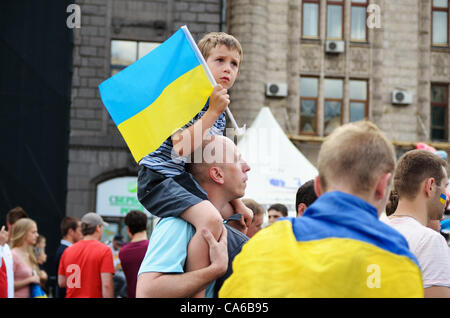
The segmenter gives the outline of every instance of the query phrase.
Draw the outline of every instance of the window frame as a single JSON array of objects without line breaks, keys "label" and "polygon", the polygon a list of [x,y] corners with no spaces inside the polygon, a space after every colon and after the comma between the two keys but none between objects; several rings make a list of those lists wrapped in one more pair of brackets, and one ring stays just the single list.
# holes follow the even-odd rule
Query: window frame
[{"label": "window frame", "polygon": [[[325,120],[326,114],[326,103],[327,101],[332,102],[340,102],[341,104],[340,121],[340,125],[341,127],[344,123],[344,117],[345,109],[344,100],[345,94],[344,94],[346,82],[345,78],[337,77],[324,77],[323,80],[323,93],[324,91],[323,98],[323,136],[327,136],[330,135],[326,133],[326,124]],[[342,97],[340,98],[329,98],[325,97],[325,80],[338,80],[342,81]]]},{"label": "window frame", "polygon": [[[431,83],[430,88],[430,137],[429,139],[433,141],[448,141],[448,128],[449,96],[449,85],[448,83],[444,83],[434,82],[436,83]],[[432,139],[432,128],[433,130],[431,114],[433,106],[434,107],[444,107],[445,111],[445,134],[444,139]],[[444,102],[433,102],[431,98],[431,94],[433,86],[445,87],[445,97]]]},{"label": "window frame", "polygon": [[[302,5],[301,24],[301,29],[302,27],[301,34],[301,38],[304,39],[308,39],[317,40],[321,38],[321,30],[320,25],[321,25],[320,21],[321,13],[321,5],[320,0],[304,0],[303,2],[302,0]],[[317,4],[318,8],[317,30],[318,35],[316,36],[305,36],[304,33],[303,23],[304,19],[304,7],[305,3],[310,3]]]},{"label": "window frame", "polygon": [[[431,23],[431,46],[436,47],[449,47],[449,33],[450,13],[450,9],[449,11],[450,5],[448,0],[447,5],[447,7],[446,8],[440,7],[434,7],[434,2],[435,1],[431,0],[431,13],[430,17]],[[434,43],[433,40],[433,32],[434,24],[433,13],[437,11],[444,12],[448,13],[447,14],[447,36],[446,43],[444,44]]]},{"label": "window frame", "polygon": [[[351,103],[364,103],[365,105],[365,111],[364,120],[368,120],[369,118],[369,80],[367,79],[354,78],[350,78],[348,82],[349,88],[349,94],[348,113],[348,119],[350,123],[351,121]],[[352,81],[362,81],[366,82],[366,100],[363,100],[351,99],[350,86],[350,82]]]},{"label": "window frame", "polygon": [[[347,1],[341,0],[327,0],[326,5],[326,20],[325,35],[325,39],[328,40],[334,40],[341,41],[345,39],[345,2]],[[329,26],[328,19],[328,9],[329,5],[337,5],[342,7],[341,20],[341,37],[339,38],[334,38],[328,37],[328,24]]]},{"label": "window frame", "polygon": [[[299,127],[298,125],[299,134],[304,135],[306,135],[317,136],[319,132],[318,126],[319,122],[318,117],[319,119],[319,99],[320,81],[320,77],[316,76],[300,76],[300,81],[302,77],[303,78],[312,78],[317,80],[317,96],[315,97],[302,97],[300,91],[300,104],[299,115],[300,113],[299,120]],[[311,100],[315,101],[316,108],[315,121],[315,131],[313,132],[303,132],[301,129],[301,124],[302,114],[301,110],[302,104],[302,100]]]},{"label": "window frame", "polygon": [[[350,42],[363,43],[367,43],[368,41],[368,37],[369,29],[367,25],[368,14],[367,9],[368,5],[369,5],[368,0],[364,3],[360,3],[354,2],[351,0],[350,5],[351,3],[350,14],[350,32],[349,39],[350,37]],[[364,18],[365,24],[365,38],[364,40],[356,39],[352,39],[351,23],[352,19],[352,8],[355,7],[364,7],[365,9],[365,20]]]},{"label": "window frame", "polygon": [[[139,48],[141,43],[158,43],[158,47],[163,42],[146,41],[138,40],[122,39],[112,38],[110,41],[110,54],[109,69],[109,73],[111,77],[112,75],[113,70],[118,70],[118,72],[122,71],[124,69],[135,62],[139,59]],[[136,45],[136,54],[132,63],[127,65],[117,64],[113,64],[112,61],[112,57],[111,53],[112,47],[112,43],[113,41],[132,42]]]}]

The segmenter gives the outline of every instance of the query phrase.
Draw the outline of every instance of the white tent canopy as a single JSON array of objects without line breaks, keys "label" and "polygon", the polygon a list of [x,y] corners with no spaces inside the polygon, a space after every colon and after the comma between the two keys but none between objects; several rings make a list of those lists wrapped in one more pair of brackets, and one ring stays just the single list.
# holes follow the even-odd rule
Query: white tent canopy
[{"label": "white tent canopy", "polygon": [[271,205],[275,203],[281,203],[287,206],[289,211],[289,216],[295,216],[295,203],[296,193],[298,189],[302,184],[318,175],[318,171],[304,156],[288,138],[276,120],[268,107],[263,107],[252,124],[237,145],[243,157],[249,164],[251,169],[248,173],[248,178],[245,198],[251,198],[263,205],[267,209]]}]

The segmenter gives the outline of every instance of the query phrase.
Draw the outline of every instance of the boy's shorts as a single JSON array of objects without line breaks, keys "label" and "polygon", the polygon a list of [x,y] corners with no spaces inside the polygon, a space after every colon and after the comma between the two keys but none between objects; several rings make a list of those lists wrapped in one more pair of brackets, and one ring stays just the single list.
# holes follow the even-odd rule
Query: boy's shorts
[{"label": "boy's shorts", "polygon": [[204,200],[209,200],[207,194],[204,190],[190,173],[184,172],[174,177],[167,177],[147,167],[142,166],[138,174],[138,198],[141,204],[152,214],[160,218],[171,217],[178,217],[188,208],[199,203]]}]

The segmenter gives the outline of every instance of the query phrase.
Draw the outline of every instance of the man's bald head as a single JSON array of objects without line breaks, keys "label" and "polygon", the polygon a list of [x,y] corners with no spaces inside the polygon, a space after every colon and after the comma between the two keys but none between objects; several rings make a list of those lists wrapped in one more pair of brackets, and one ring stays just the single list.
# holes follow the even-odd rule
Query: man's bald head
[{"label": "man's bald head", "polygon": [[228,138],[220,135],[214,135],[203,140],[202,147],[197,148],[193,154],[192,153],[193,158],[201,158],[200,162],[195,161],[191,163],[186,164],[186,171],[192,174],[201,185],[211,180],[208,172],[211,167],[216,166],[220,166],[226,163],[231,163],[235,161],[234,154],[236,149],[237,149],[233,142]]}]

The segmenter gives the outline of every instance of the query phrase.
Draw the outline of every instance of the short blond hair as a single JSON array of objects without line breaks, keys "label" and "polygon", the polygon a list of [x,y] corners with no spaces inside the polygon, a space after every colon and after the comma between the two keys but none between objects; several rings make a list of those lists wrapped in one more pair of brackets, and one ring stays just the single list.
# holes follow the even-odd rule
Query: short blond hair
[{"label": "short blond hair", "polygon": [[198,43],[198,47],[206,61],[209,56],[212,49],[219,45],[225,45],[228,49],[232,50],[232,49],[236,50],[239,54],[240,58],[239,65],[240,66],[243,60],[243,51],[241,45],[237,39],[233,36],[229,34],[222,32],[210,32],[205,35]]},{"label": "short blond hair", "polygon": [[338,180],[343,180],[350,188],[355,193],[367,193],[375,183],[377,178],[383,173],[394,173],[396,159],[394,148],[392,144],[374,123],[367,121],[359,121],[341,126],[334,130],[324,141],[319,152],[318,161],[319,178],[324,192],[326,192],[329,184]]},{"label": "short blond hair", "polygon": [[401,156],[397,163],[397,166],[394,177],[394,186],[400,198],[414,199],[418,195],[420,188],[422,182],[429,178],[434,178],[436,183],[440,185],[445,176],[443,169],[447,170],[447,162],[430,151],[419,149],[415,149],[407,152]]},{"label": "short blond hair", "polygon": [[[265,210],[263,206],[254,200],[250,198],[243,198],[241,201],[246,207],[252,210],[253,214],[253,216],[259,215],[263,215],[265,214]],[[255,219],[256,218],[253,218],[253,222]]]}]

